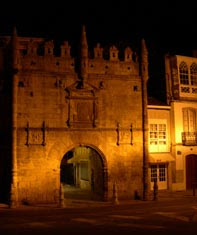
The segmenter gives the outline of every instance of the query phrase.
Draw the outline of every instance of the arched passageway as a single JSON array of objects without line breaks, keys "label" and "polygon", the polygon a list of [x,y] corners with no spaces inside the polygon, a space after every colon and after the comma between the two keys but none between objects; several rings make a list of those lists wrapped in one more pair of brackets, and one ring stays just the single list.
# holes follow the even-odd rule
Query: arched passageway
[{"label": "arched passageway", "polygon": [[197,155],[188,155],[186,158],[186,189],[192,189],[195,184],[195,187],[197,187]]},{"label": "arched passageway", "polygon": [[104,200],[105,190],[105,186],[106,174],[104,168],[104,162],[102,157],[96,150],[91,147],[85,146],[79,146],[72,149],[66,153],[62,159],[60,169],[61,167],[61,171],[60,179],[64,189],[65,194],[65,198],[79,199],[94,200]]}]

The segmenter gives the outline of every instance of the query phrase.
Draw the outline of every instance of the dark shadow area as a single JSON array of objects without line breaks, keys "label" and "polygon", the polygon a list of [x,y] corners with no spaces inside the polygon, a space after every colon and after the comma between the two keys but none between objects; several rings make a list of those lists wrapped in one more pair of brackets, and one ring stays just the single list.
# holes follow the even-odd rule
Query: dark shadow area
[{"label": "dark shadow area", "polygon": [[5,59],[0,58],[0,108],[1,112],[0,119],[0,203],[9,203],[10,188],[11,182],[11,168],[12,170],[11,163],[11,142],[12,110],[12,76],[13,72],[11,68],[11,54],[10,45],[4,48],[1,41],[0,49]]}]

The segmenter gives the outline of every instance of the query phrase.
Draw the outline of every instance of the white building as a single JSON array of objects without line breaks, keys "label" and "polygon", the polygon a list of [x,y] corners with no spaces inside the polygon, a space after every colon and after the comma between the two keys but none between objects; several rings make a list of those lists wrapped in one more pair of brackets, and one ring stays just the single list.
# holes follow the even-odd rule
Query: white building
[{"label": "white building", "polygon": [[167,99],[167,105],[148,105],[149,129],[149,155],[151,184],[157,176],[157,179],[159,189],[168,189],[174,191],[192,189],[195,185],[197,188],[197,58],[177,55],[174,56],[166,55],[165,59],[166,95]]},{"label": "white building", "polygon": [[172,155],[171,148],[171,117],[170,119],[171,111],[171,107],[168,105],[149,98],[148,113],[149,135],[149,168],[150,186],[153,190],[153,185],[155,180],[157,180],[159,190],[167,189],[171,189],[172,185],[172,164],[176,161]]},{"label": "white building", "polygon": [[172,152],[175,157],[176,161],[175,170],[175,174],[173,179],[172,190],[180,190],[191,189],[193,185],[197,183],[197,58],[193,57],[189,57],[177,55],[175,56],[166,56],[165,59],[166,70],[167,100],[168,104],[171,106],[172,146]]}]

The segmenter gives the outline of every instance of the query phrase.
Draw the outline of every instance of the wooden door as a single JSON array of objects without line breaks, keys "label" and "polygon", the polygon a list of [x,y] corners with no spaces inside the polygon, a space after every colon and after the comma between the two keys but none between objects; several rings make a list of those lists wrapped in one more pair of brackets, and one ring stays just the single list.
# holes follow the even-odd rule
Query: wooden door
[{"label": "wooden door", "polygon": [[191,189],[193,188],[193,184],[196,184],[196,188],[197,186],[197,155],[190,155],[186,157],[186,189]]}]

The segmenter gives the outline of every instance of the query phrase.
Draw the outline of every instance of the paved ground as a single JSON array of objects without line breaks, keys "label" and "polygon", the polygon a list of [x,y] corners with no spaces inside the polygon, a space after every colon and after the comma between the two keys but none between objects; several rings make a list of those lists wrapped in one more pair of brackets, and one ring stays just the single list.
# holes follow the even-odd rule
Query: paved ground
[{"label": "paved ground", "polygon": [[154,234],[197,234],[197,196],[193,196],[191,192],[178,192],[176,193],[160,193],[158,201],[140,201],[128,200],[120,201],[118,205],[115,205],[110,202],[105,203],[99,202],[95,203],[88,201],[84,202],[79,200],[67,202],[66,207],[64,208],[58,208],[54,205],[23,206],[15,209],[9,209],[7,205],[1,205],[0,210],[0,234],[22,234],[54,234],[58,235],[65,234],[71,235],[86,234],[92,234],[96,235],[111,234],[115,235],[118,234],[145,234],[149,233]]}]

